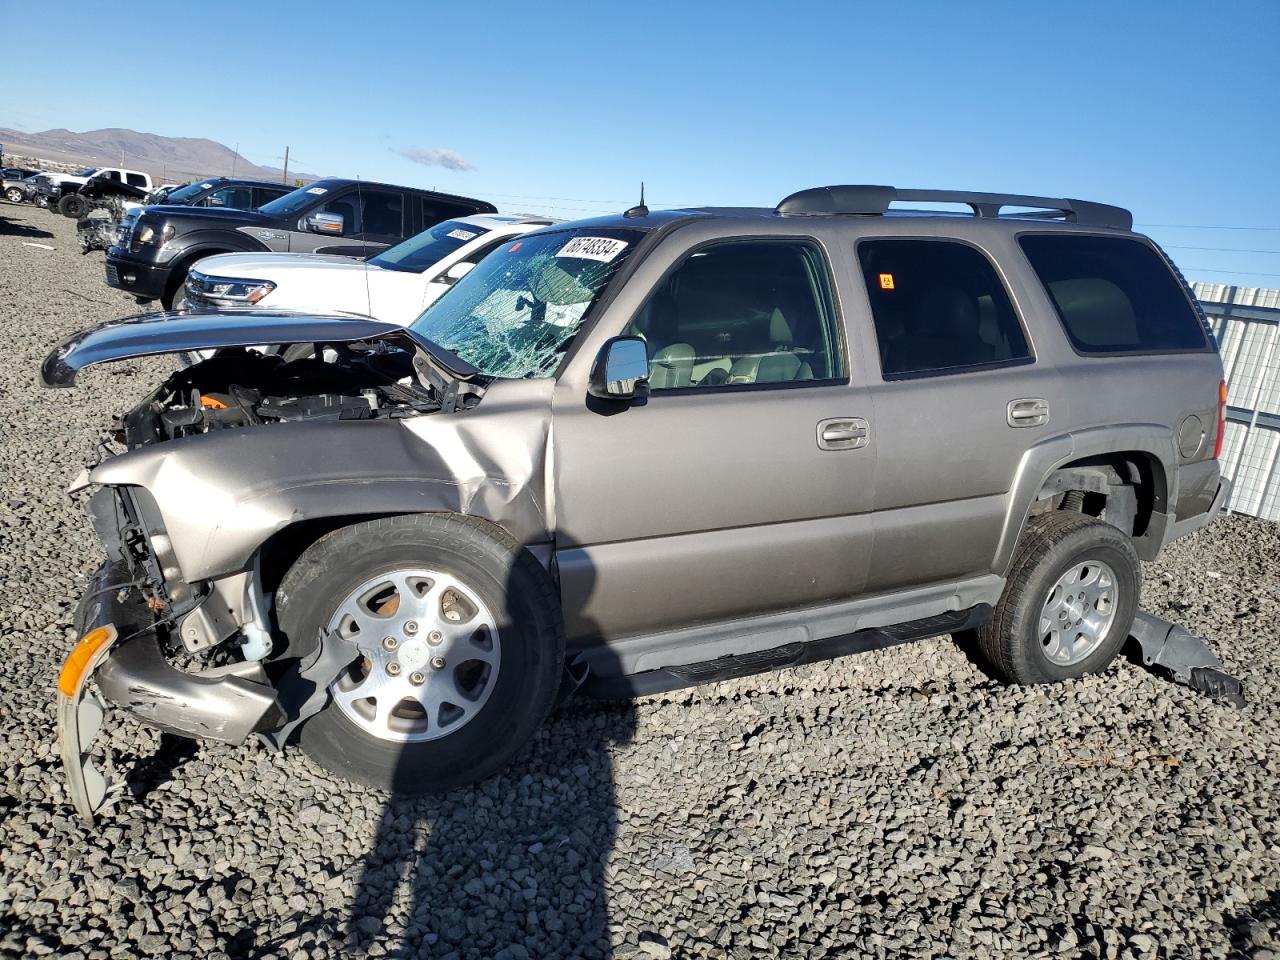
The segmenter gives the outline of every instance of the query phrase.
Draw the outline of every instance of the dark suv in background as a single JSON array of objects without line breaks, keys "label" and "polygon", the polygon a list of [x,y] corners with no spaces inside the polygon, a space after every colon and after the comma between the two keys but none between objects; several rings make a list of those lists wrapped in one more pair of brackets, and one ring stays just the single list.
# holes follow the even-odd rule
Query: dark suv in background
[{"label": "dark suv in background", "polygon": [[485,201],[405,187],[343,179],[324,179],[295,190],[255,210],[163,205],[146,208],[109,251],[106,262],[106,283],[136,295],[140,301],[161,300],[166,309],[171,308],[175,294],[182,288],[188,269],[196,260],[219,253],[272,251],[333,254],[368,257],[441,221],[467,215],[496,212],[496,207]]}]

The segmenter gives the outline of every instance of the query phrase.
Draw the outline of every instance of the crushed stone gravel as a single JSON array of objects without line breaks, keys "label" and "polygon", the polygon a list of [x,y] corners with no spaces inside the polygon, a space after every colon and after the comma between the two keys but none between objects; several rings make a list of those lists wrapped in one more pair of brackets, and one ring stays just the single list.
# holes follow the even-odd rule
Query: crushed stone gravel
[{"label": "crushed stone gravel", "polygon": [[0,536],[0,956],[314,958],[344,956],[532,958],[555,957],[1177,957],[1280,956],[1280,716],[1280,528],[1236,516],[1176,545],[1145,571],[1144,606],[1202,633],[1247,687],[1245,709],[1217,705],[1122,658],[1103,675],[1054,687],[1008,688],[984,675],[971,650],[946,637],[877,653],[624,703],[572,702],[555,714],[531,748],[505,775],[439,799],[397,800],[335,780],[294,747],[279,756],[253,743],[231,748],[161,737],[126,717],[109,717],[99,748],[122,787],[95,830],[80,824],[66,801],[55,739],[53,685],[59,661],[72,644],[71,612],[100,551],[78,501],[65,493],[111,413],[128,407],[169,368],[160,358],[88,372],[74,391],[40,388],[37,369],[50,347],[74,330],[139,309],[102,282],[102,254],[78,255],[72,221],[29,207],[0,203],[0,410],[3,435]]}]

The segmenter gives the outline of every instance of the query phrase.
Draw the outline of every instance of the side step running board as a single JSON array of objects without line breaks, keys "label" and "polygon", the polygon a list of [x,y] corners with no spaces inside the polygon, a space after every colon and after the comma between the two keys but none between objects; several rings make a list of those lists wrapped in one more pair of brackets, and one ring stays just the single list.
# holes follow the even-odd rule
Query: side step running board
[{"label": "side step running board", "polygon": [[655,694],[704,683],[741,677],[776,669],[796,666],[893,646],[911,641],[975,628],[990,621],[992,613],[990,605],[980,604],[967,610],[951,612],[891,626],[860,630],[853,633],[804,643],[796,642],[765,650],[727,656],[697,663],[667,667],[625,676],[609,677],[589,674],[580,688],[586,695],[603,699],[618,699]]}]

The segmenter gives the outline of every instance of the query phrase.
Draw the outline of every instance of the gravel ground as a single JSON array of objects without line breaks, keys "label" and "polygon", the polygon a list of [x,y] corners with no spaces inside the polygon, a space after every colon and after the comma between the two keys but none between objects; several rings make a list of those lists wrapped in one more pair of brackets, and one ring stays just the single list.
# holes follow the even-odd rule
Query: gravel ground
[{"label": "gravel ground", "polygon": [[63,492],[109,413],[129,405],[165,366],[158,360],[84,375],[82,389],[50,392],[37,386],[37,367],[51,346],[71,331],[133,310],[130,299],[103,286],[100,255],[78,256],[71,220],[0,203],[0,334],[12,355],[0,368],[4,479],[0,500],[0,654],[0,954],[8,956],[328,957],[333,956],[531,957],[1280,956],[1276,917],[1280,900],[1280,721],[1274,709],[1280,672],[1280,528],[1236,517],[1178,544],[1146,572],[1145,605],[1206,635],[1247,686],[1244,710],[1213,704],[1122,659],[1104,675],[1050,688],[1014,689],[993,682],[951,638],[624,704],[572,703],[557,713],[521,761],[504,776],[438,800],[400,801],[346,787],[294,749],[277,756],[254,744],[229,749],[158,737],[127,718],[106,724],[105,748],[124,789],[95,831],[82,827],[66,803],[54,734],[53,686],[57,664],[72,642],[72,606],[99,550],[79,505]]}]

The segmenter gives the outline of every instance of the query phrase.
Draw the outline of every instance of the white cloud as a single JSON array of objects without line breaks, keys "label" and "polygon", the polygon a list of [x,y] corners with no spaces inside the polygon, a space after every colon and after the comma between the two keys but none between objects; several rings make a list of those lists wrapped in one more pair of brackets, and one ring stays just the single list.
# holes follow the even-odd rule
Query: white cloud
[{"label": "white cloud", "polygon": [[436,148],[426,149],[407,147],[393,151],[413,162],[426,166],[437,166],[456,171],[466,172],[474,170],[473,165],[457,152],[446,148]]}]

